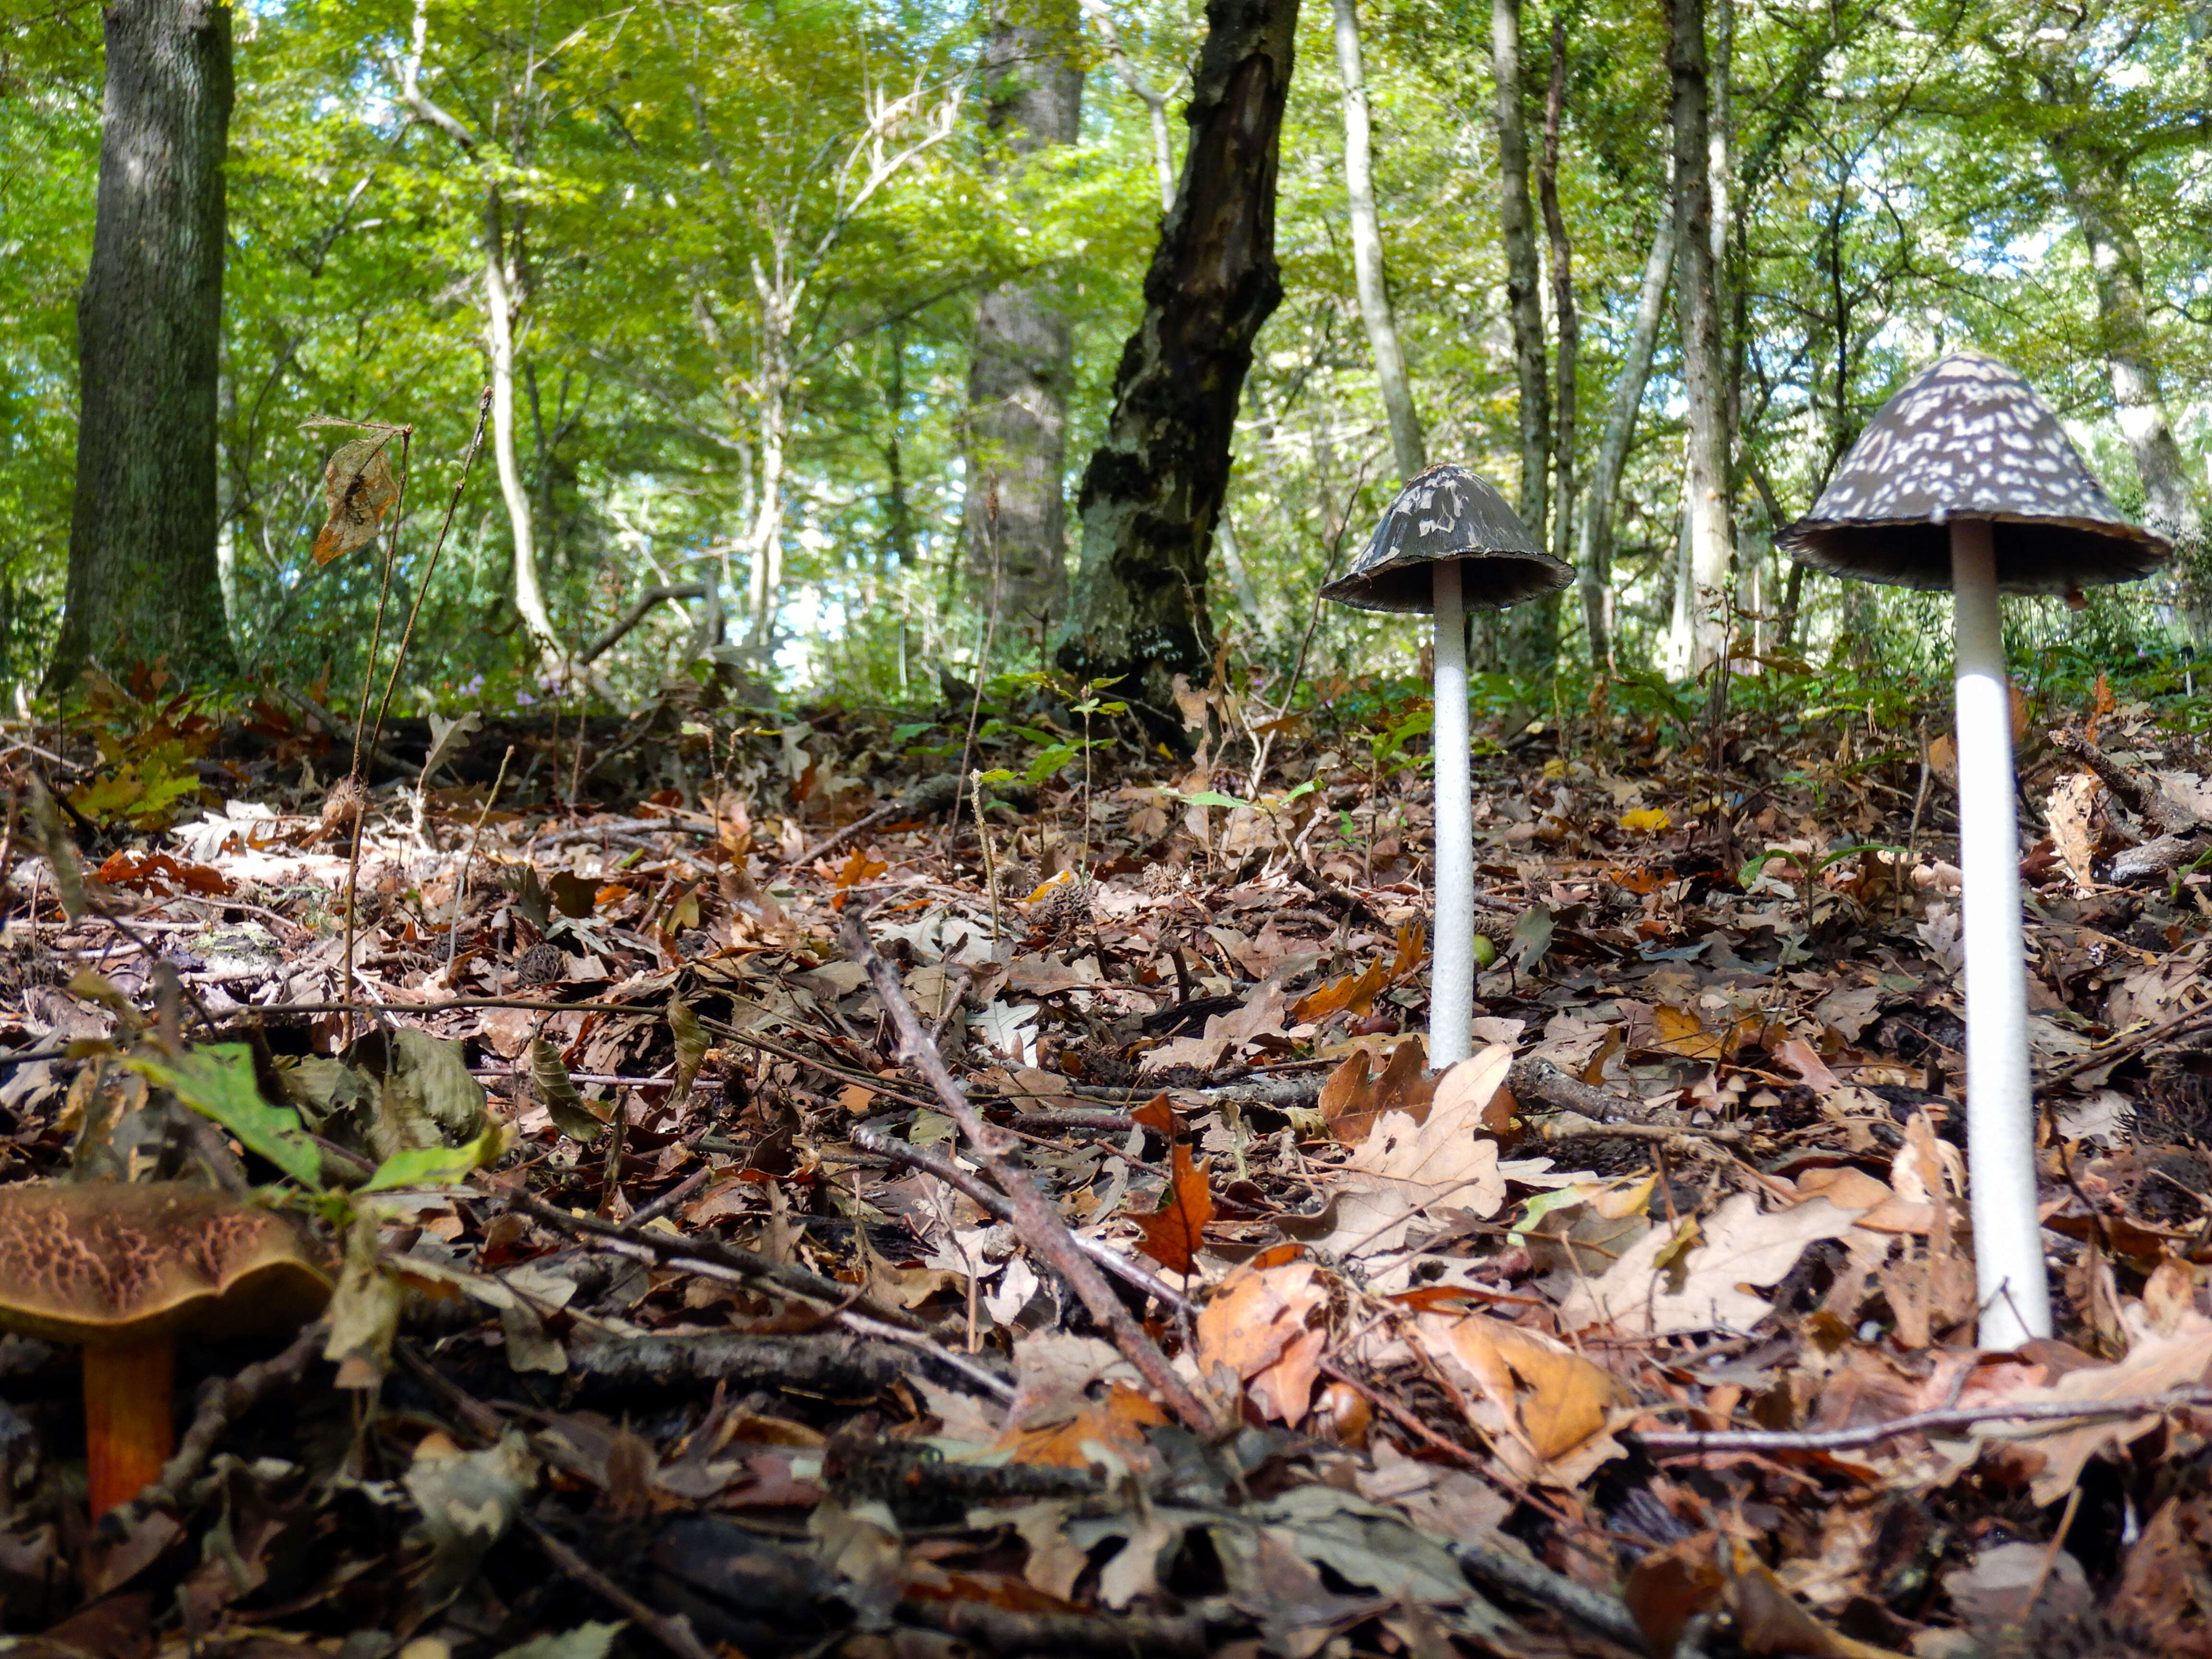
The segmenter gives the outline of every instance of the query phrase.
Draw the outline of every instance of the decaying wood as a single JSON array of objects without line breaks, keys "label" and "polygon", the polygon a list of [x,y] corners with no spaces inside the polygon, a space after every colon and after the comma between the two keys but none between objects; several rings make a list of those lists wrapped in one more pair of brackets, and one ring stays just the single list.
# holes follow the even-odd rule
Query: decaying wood
[{"label": "decaying wood", "polygon": [[2086,764],[2123,805],[2140,817],[2159,836],[2185,836],[2208,829],[2205,821],[2164,789],[2153,779],[2124,767],[2075,727],[2063,727],[2048,732],[2053,744]]},{"label": "decaying wood", "polygon": [[570,1346],[571,1370],[585,1399],[610,1391],[645,1388],[709,1392],[717,1382],[739,1388],[787,1388],[836,1397],[862,1398],[890,1387],[915,1369],[912,1353],[892,1342],[866,1340],[842,1331],[789,1335],[711,1334],[636,1337]]}]

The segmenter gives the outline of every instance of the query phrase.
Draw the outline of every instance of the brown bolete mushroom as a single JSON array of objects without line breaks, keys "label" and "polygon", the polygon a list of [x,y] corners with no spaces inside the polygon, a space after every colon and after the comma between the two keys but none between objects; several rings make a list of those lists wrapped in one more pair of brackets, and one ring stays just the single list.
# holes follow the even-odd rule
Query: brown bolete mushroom
[{"label": "brown bolete mushroom", "polygon": [[18,1185],[0,1189],[0,1328],[82,1347],[89,1505],[94,1520],[155,1480],[174,1447],[172,1382],[175,1343],[179,1336],[222,1337],[299,1326],[316,1316],[332,1292],[318,1254],[300,1229],[272,1212],[240,1204],[215,1188],[182,1182]]},{"label": "brown bolete mushroom", "polygon": [[1320,589],[1322,597],[1356,608],[1434,616],[1435,900],[1429,1059],[1439,1069],[1469,1056],[1474,993],[1474,858],[1465,614],[1470,609],[1502,610],[1563,589],[1574,580],[1574,568],[1544,550],[1496,489],[1467,467],[1438,463],[1405,484],[1352,569]]}]

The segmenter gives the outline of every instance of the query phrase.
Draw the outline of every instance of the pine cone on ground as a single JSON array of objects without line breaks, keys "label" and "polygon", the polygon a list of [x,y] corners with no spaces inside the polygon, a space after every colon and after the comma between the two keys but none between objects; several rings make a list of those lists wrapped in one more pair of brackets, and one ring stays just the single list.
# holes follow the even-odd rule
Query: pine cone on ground
[{"label": "pine cone on ground", "polygon": [[541,942],[528,948],[516,958],[513,967],[514,982],[518,987],[556,983],[567,979],[572,965],[568,955],[553,944]]},{"label": "pine cone on ground", "polygon": [[1091,924],[1094,917],[1092,902],[1095,883],[1079,872],[1056,886],[1038,905],[1034,913],[1036,927],[1056,936]]},{"label": "pine cone on ground", "polygon": [[320,811],[319,839],[326,840],[349,835],[370,802],[367,791],[356,778],[349,775],[337,780],[329,790]]}]

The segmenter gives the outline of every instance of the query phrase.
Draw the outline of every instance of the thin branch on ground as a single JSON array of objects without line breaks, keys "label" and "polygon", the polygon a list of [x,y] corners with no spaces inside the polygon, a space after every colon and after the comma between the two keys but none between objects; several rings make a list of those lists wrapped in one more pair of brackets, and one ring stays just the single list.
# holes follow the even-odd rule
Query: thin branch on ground
[{"label": "thin branch on ground", "polygon": [[1928,1411],[1881,1423],[1826,1431],[1635,1431],[1630,1437],[1649,1453],[1670,1455],[1717,1452],[1836,1451],[1863,1448],[1905,1435],[1939,1433],[1995,1422],[2066,1424],[2155,1414],[2179,1408],[2212,1407],[2212,1389],[2198,1389],[2147,1396],[2099,1401],[2045,1401]]},{"label": "thin branch on ground", "polygon": [[891,967],[870,945],[858,906],[851,906],[842,915],[838,934],[849,957],[866,969],[879,1000],[900,1034],[902,1057],[918,1066],[1012,1207],[1011,1225],[1036,1255],[1061,1274],[1091,1314],[1111,1335],[1117,1348],[1158,1392],[1169,1410],[1191,1431],[1210,1437],[1221,1426],[1214,1413],[1199,1401],[1106,1282],[1098,1267],[1082,1251],[1060,1215],[1011,1153],[1011,1138],[982,1120],[927,1037]]}]

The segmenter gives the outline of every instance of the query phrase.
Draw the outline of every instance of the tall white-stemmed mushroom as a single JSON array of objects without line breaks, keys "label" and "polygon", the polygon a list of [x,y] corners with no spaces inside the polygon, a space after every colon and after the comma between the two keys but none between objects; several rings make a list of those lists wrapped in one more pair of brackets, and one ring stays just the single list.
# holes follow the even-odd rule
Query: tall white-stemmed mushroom
[{"label": "tall white-stemmed mushroom", "polygon": [[2001,636],[1998,593],[2062,593],[2148,575],[2171,555],[2166,544],[2125,520],[2090,473],[2053,416],[2020,375],[1991,358],[1970,351],[1948,356],[1908,380],[1864,431],[1810,513],[1777,538],[1809,566],[1832,574],[1906,587],[1953,590],[1966,1018],[1966,1088],[1971,1198],[1983,1347],[2000,1350],[2051,1333],[2048,1290],[2038,1212],[2010,708]]},{"label": "tall white-stemmed mushroom", "polygon": [[1432,465],[1404,485],[1352,568],[1320,590],[1323,597],[1356,608],[1407,613],[1434,612],[1435,890],[1429,1051],[1431,1065],[1440,1069],[1470,1055],[1474,988],[1474,873],[1465,615],[1468,610],[1501,610],[1564,589],[1574,580],[1574,568],[1543,550],[1500,495],[1477,474],[1453,464]]}]

